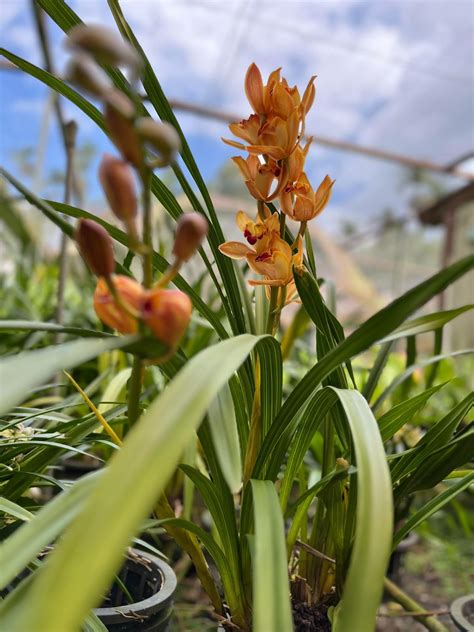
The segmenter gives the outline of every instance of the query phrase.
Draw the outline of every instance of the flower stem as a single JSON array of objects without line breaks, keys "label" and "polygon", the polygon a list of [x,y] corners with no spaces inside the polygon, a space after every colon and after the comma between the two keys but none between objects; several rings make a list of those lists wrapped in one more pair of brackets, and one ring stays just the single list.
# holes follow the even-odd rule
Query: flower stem
[{"label": "flower stem", "polygon": [[255,363],[255,390],[251,417],[250,424],[250,428],[245,458],[243,473],[243,479],[244,483],[250,479],[262,441],[262,429],[261,402],[260,394],[261,382],[261,370],[259,357],[257,355]]},{"label": "flower stem", "polygon": [[279,291],[279,287],[271,287],[270,294],[270,301],[268,315],[266,334],[274,335],[275,331],[275,324],[277,313],[276,314],[278,299]]},{"label": "flower stem", "polygon": [[162,526],[183,550],[189,555],[195,566],[197,574],[205,591],[219,614],[223,614],[223,606],[214,580],[211,574],[205,557],[195,535],[183,529],[170,524],[166,521],[175,519],[176,515],[165,494],[162,494],[158,500],[154,513],[157,518],[164,521]]},{"label": "flower stem", "polygon": [[128,419],[130,427],[136,422],[140,415],[140,395],[141,391],[143,374],[142,367],[142,361],[139,356],[135,355],[133,361],[132,372],[128,384],[128,397],[127,401],[128,409]]},{"label": "flower stem", "polygon": [[[144,164],[139,172],[142,185],[143,227],[143,251],[142,255],[143,265],[143,284],[145,288],[150,288],[153,282],[152,261],[153,251],[151,217],[151,183],[152,171]],[[140,415],[140,396],[143,378],[143,362],[139,356],[135,355],[133,362],[132,371],[128,386],[128,418],[130,427],[136,422]]]},{"label": "flower stem", "polygon": [[448,632],[447,628],[433,616],[423,616],[423,609],[419,604],[403,591],[397,585],[387,578],[384,578],[384,587],[387,593],[409,613],[412,613],[416,615],[416,620],[426,628],[432,632]]},{"label": "flower stem", "polygon": [[153,246],[152,239],[151,212],[151,182],[152,172],[147,166],[143,166],[140,172],[140,176],[142,183],[143,226],[143,242],[144,246],[143,259],[143,284],[146,288],[150,288],[153,282],[152,265]]}]

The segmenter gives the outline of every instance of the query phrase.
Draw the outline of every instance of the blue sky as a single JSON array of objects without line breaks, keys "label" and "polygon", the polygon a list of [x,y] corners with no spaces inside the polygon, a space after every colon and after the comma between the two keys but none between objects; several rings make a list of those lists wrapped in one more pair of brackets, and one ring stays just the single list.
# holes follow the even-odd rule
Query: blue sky
[{"label": "blue sky", "polygon": [[[371,2],[327,0],[309,2],[253,0],[208,1],[156,0],[123,0],[123,9],[151,60],[168,96],[245,115],[250,112],[243,93],[243,78],[249,62],[256,61],[264,75],[279,65],[290,82],[304,87],[310,75],[317,74],[317,99],[307,123],[308,132],[376,147],[445,164],[474,148],[473,103],[473,43],[474,29],[473,6],[471,0],[390,0]],[[402,185],[404,171],[397,166],[314,145],[309,162],[309,177],[318,183],[327,172],[338,181],[330,207],[320,221],[330,227],[337,226],[336,219],[347,218],[364,225],[388,207],[406,215],[408,191]],[[37,144],[47,91],[33,79],[4,69],[0,76],[1,102],[0,153],[2,163],[18,174],[13,151]],[[223,162],[236,152],[222,144],[219,137],[228,135],[224,124],[177,113],[206,178],[212,178]],[[1,40],[6,48],[35,63],[40,63],[40,54],[27,0],[2,0],[0,11]],[[111,148],[105,138],[69,104],[65,104],[67,114],[79,122],[80,143],[94,142],[99,152],[89,174],[89,196],[92,204],[99,203],[95,169],[100,153]],[[105,0],[74,0],[73,7],[85,21],[113,24]],[[62,154],[54,123],[52,123],[44,171],[62,166]],[[62,35],[54,25],[49,24],[56,68],[61,72],[66,60]],[[446,177],[446,187],[460,186],[463,182]]]}]

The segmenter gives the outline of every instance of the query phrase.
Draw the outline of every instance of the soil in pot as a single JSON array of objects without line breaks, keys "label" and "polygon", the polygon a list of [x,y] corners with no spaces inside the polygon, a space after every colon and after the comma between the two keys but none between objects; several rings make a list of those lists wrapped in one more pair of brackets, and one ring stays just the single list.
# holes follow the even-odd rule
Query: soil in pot
[{"label": "soil in pot", "polygon": [[325,604],[318,604],[311,606],[303,602],[293,604],[293,619],[295,632],[330,632],[331,628],[330,622],[327,616],[328,606]]}]

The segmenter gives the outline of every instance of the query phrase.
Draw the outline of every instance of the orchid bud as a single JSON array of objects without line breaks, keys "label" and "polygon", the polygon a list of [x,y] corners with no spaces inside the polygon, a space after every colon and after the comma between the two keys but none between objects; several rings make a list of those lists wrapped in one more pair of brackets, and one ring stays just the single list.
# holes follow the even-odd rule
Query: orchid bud
[{"label": "orchid bud", "polygon": [[170,348],[174,348],[178,345],[188,326],[192,311],[192,303],[188,296],[179,290],[163,289],[159,288],[147,292],[143,302],[141,315],[144,322],[152,331],[156,337]]},{"label": "orchid bud", "polygon": [[142,286],[136,281],[129,277],[121,275],[114,275],[111,280],[119,300],[114,297],[111,292],[109,286],[104,278],[99,278],[94,294],[93,302],[95,311],[100,320],[111,328],[116,330],[123,334],[135,333],[138,328],[138,322],[133,313],[139,314],[143,302],[144,290]]},{"label": "orchid bud", "polygon": [[67,65],[65,74],[68,81],[88,93],[92,96],[102,98],[111,87],[111,83],[104,71],[95,63],[91,57],[86,54],[78,53],[71,58]]},{"label": "orchid bud", "polygon": [[75,234],[75,238],[82,256],[93,273],[98,276],[103,277],[109,277],[114,272],[115,266],[114,252],[112,245],[112,241],[107,231],[100,225],[94,221],[80,218]]},{"label": "orchid bud", "polygon": [[133,121],[135,113],[135,109],[131,100],[121,92],[117,90],[112,90],[107,93],[105,100],[104,117],[107,130],[113,142],[119,150],[125,159],[137,167],[142,163],[142,151],[140,142],[134,127]]},{"label": "orchid bud", "polygon": [[137,213],[137,200],[133,173],[128,163],[105,153],[99,167],[99,179],[112,211],[119,219],[127,223],[135,217]]},{"label": "orchid bud", "polygon": [[173,253],[178,261],[185,261],[189,260],[199,247],[208,233],[208,222],[202,214],[195,212],[181,215],[177,223],[176,234],[173,249]]},{"label": "orchid bud", "polygon": [[138,54],[132,46],[115,32],[109,28],[98,25],[94,25],[78,24],[69,30],[66,42],[66,47],[74,49],[79,49],[95,57],[98,62],[118,66],[124,65],[134,69],[140,68],[140,59]]},{"label": "orchid bud", "polygon": [[159,167],[167,166],[173,162],[181,148],[181,141],[178,133],[174,127],[169,123],[165,122],[158,122],[149,117],[142,117],[136,120],[135,127],[143,142],[150,145],[152,149],[158,153],[159,157],[155,164]]}]

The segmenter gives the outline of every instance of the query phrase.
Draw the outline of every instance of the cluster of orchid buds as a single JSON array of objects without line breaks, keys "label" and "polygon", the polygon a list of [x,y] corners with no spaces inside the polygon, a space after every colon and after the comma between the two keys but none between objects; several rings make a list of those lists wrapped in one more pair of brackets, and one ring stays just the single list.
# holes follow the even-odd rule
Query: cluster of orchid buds
[{"label": "cluster of orchid buds", "polygon": [[[103,27],[79,25],[69,31],[67,45],[73,52],[67,71],[68,80],[103,102],[104,124],[110,138],[120,153],[120,157],[105,154],[99,166],[99,179],[111,210],[123,224],[129,239],[129,248],[142,256],[144,267],[144,285],[128,276],[115,274],[116,267],[112,241],[108,233],[98,222],[88,219],[79,219],[75,235],[82,256],[98,280],[94,295],[94,307],[98,316],[105,324],[123,334],[150,332],[167,347],[166,357],[177,347],[189,324],[192,308],[190,298],[181,291],[166,288],[182,266],[199,248],[208,231],[207,219],[197,213],[186,213],[178,220],[173,250],[174,261],[155,284],[151,274],[152,251],[149,202],[144,202],[142,232],[137,228],[138,206],[134,169],[142,185],[144,200],[149,199],[151,176],[154,169],[168,166],[173,163],[180,149],[180,138],[174,127],[168,123],[155,121],[145,114],[134,87],[141,72],[140,58],[132,46],[112,31]],[[130,73],[130,98],[114,87],[100,64],[127,68]]]},{"label": "cluster of orchid buds", "polygon": [[[237,215],[237,224],[249,245],[238,242],[226,242],[220,246],[221,253],[235,259],[245,259],[251,269],[264,278],[249,280],[250,284],[278,288],[277,303],[281,306],[296,298],[292,267],[301,265],[303,257],[302,240],[308,221],[320,214],[329,201],[334,182],[327,175],[315,191],[312,186],[305,171],[305,162],[312,139],[301,145],[305,128],[305,118],[315,99],[314,76],[309,82],[301,98],[297,87],[290,87],[278,69],[271,73],[265,86],[258,68],[253,62],[247,70],[245,81],[245,91],[253,112],[249,118],[229,125],[230,131],[243,142],[223,139],[228,144],[248,152],[247,158],[237,157],[232,158],[242,175],[249,192],[258,203],[258,215],[254,221],[241,210]],[[292,245],[285,240],[285,217],[300,223],[299,234]],[[278,200],[281,212],[271,212],[268,203]]]}]

